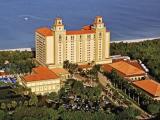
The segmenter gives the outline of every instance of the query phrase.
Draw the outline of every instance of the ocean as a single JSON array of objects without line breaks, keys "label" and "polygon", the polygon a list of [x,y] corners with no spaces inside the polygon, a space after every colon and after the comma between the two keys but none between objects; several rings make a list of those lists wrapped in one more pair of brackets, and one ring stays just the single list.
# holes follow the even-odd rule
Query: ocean
[{"label": "ocean", "polygon": [[95,16],[99,15],[102,16],[107,27],[111,32],[111,41],[118,40],[127,40],[149,38],[156,37],[160,37],[160,0],[0,0],[0,49],[17,48],[30,47],[34,47],[34,33],[37,27],[48,26],[48,27],[52,26],[55,17],[62,17],[66,29],[74,30],[75,29],[80,29],[82,26],[90,24],[93,22]]}]

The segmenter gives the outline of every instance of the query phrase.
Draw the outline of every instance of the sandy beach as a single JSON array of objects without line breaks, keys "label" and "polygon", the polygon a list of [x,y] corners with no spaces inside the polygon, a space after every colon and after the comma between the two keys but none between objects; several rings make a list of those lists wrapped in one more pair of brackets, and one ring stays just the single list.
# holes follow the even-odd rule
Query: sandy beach
[{"label": "sandy beach", "polygon": [[121,43],[119,42],[127,43],[140,42],[153,40],[158,39],[160,39],[160,37],[155,37],[153,38],[146,38],[140,39],[126,40],[122,40],[114,41],[114,40],[109,43]]},{"label": "sandy beach", "polygon": [[34,49],[32,48],[16,48],[14,49],[4,49],[0,50],[1,51],[34,51]]}]

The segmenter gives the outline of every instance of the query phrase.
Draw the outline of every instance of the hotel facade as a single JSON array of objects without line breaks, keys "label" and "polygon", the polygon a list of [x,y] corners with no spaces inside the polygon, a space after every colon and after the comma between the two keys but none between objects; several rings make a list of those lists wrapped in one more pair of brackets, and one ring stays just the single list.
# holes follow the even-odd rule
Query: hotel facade
[{"label": "hotel facade", "polygon": [[53,68],[62,67],[65,60],[69,60],[72,63],[84,64],[94,62],[97,64],[101,64],[110,63],[113,61],[110,58],[110,32],[107,30],[105,25],[101,16],[97,16],[94,21],[93,24],[85,26],[82,29],[78,30],[66,30],[63,23],[61,18],[56,18],[54,23],[52,27],[50,28],[45,27],[39,28],[36,30],[35,34],[36,54],[36,60],[42,65],[44,65],[50,68]]}]

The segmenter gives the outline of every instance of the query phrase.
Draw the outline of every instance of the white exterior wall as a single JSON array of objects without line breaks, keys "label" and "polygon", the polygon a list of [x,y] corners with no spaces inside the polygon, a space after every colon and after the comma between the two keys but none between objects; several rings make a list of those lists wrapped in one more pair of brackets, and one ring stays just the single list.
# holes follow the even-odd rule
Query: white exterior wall
[{"label": "white exterior wall", "polygon": [[58,92],[60,89],[61,88],[60,83],[60,79],[51,79],[49,80],[35,81],[25,83],[25,86],[31,89],[31,92],[34,92],[36,94],[42,94],[42,95],[47,93],[54,92]]},{"label": "white exterior wall", "polygon": [[[76,35],[67,35],[66,46],[66,53],[67,57],[66,55],[67,60],[68,60],[73,63],[76,63],[77,59],[76,61],[76,46],[77,48],[76,39]],[[72,36],[72,40],[71,38]]]},{"label": "white exterior wall", "polygon": [[54,44],[53,41],[53,36],[50,36],[46,38],[46,64],[53,64],[54,58],[54,52],[53,47],[54,49],[53,44]]},{"label": "white exterior wall", "polygon": [[[101,37],[100,39],[98,36],[98,60],[102,60],[102,53],[103,49],[102,51],[103,47],[102,49],[103,42],[103,38]],[[103,37],[103,32],[101,32],[101,33]],[[98,34],[99,34],[99,33],[98,32]]]},{"label": "white exterior wall", "polygon": [[46,62],[46,38],[43,36],[37,33],[36,33],[35,37],[36,41],[35,46],[36,44],[36,59],[41,63],[45,64]]},{"label": "white exterior wall", "polygon": [[109,58],[110,56],[110,32],[106,32],[106,41],[105,52],[106,50],[105,54],[105,58]]},{"label": "white exterior wall", "polygon": [[66,54],[65,52],[66,56],[66,60],[69,60],[70,62],[71,58],[71,41],[70,37],[72,36],[67,35],[66,46]]},{"label": "white exterior wall", "polygon": [[71,62],[76,63],[77,61],[77,57],[76,59],[77,54],[76,56],[77,52],[76,49],[77,45],[76,38],[78,36],[74,35],[74,38],[72,42],[73,50],[72,52],[73,56],[72,58],[71,56]]},{"label": "white exterior wall", "polygon": [[87,61],[87,41],[88,43],[87,39],[87,35],[86,34],[84,35],[83,36],[84,41],[83,39],[84,45],[85,47],[81,49],[84,49],[84,55],[83,55],[86,63]]},{"label": "white exterior wall", "polygon": [[57,57],[58,61],[58,64],[63,64],[63,40],[59,40],[57,43],[59,44],[57,44],[58,48],[58,53],[54,53],[57,54],[58,54],[58,59]]},{"label": "white exterior wall", "polygon": [[93,61],[95,61],[95,43],[94,34],[91,35],[90,46],[90,62]]},{"label": "white exterior wall", "polygon": [[94,55],[95,53],[95,45],[94,34],[89,34],[90,36],[90,38],[87,38],[86,43],[86,52],[87,50],[86,55],[86,60],[89,62],[93,61],[95,57]]}]

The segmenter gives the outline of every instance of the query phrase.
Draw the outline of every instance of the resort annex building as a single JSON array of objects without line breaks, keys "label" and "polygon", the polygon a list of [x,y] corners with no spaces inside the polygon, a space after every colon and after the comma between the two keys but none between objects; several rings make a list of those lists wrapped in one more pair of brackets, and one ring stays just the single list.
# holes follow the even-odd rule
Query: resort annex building
[{"label": "resort annex building", "polygon": [[37,29],[35,33],[36,55],[36,60],[42,65],[44,65],[50,68],[53,68],[62,67],[65,60],[69,60],[69,62],[73,63],[84,64],[94,62],[97,64],[102,64],[111,63],[112,61],[110,58],[110,32],[107,30],[105,25],[101,16],[97,16],[94,21],[93,24],[85,26],[81,29],[79,30],[66,30],[63,23],[61,18],[56,18],[54,23],[52,27],[50,28],[45,27],[39,28]]}]

